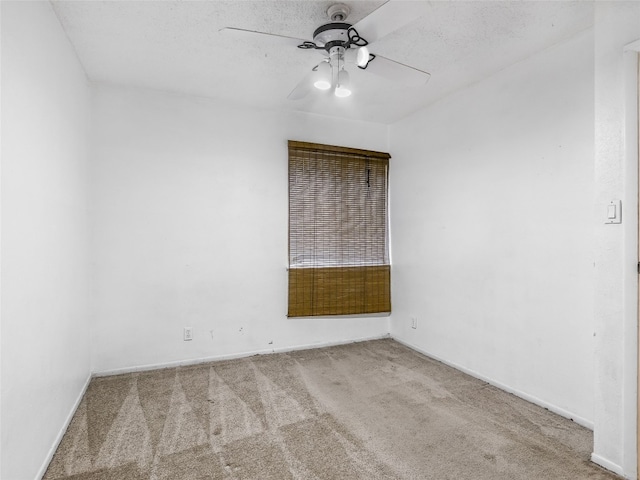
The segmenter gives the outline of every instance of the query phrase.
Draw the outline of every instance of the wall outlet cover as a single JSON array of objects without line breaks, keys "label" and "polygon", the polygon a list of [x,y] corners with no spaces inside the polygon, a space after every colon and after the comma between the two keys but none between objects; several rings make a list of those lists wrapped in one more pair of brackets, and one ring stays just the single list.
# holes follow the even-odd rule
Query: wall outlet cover
[{"label": "wall outlet cover", "polygon": [[184,341],[191,341],[193,338],[193,331],[192,327],[184,327],[183,338]]}]

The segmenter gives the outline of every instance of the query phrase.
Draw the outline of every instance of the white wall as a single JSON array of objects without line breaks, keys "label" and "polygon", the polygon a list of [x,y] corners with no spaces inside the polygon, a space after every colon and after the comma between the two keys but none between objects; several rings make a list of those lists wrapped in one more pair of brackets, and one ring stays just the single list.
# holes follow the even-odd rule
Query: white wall
[{"label": "white wall", "polygon": [[[383,336],[388,333],[388,317],[358,318],[287,319],[287,242],[288,208],[287,139],[310,141],[387,151],[387,127],[383,125],[331,119],[310,115],[234,109],[209,100],[99,86],[95,90],[93,107],[94,127],[90,189],[92,207],[95,330],[94,335],[94,371],[99,372],[207,358],[268,351]],[[193,326],[194,341],[183,342],[183,326]]]},{"label": "white wall", "polygon": [[90,374],[90,359],[88,325],[88,224],[86,212],[86,148],[89,99],[89,91],[85,76],[49,2],[3,2],[2,11],[2,114],[1,252],[2,387],[1,434],[2,478],[9,480],[33,479],[41,472]]},{"label": "white wall", "polygon": [[[623,49],[626,44],[640,39],[640,3],[635,1],[623,2],[596,2],[595,19],[595,210],[594,228],[595,236],[595,293],[594,297],[596,362],[595,375],[594,461],[630,478],[636,478],[637,354],[637,203],[637,178],[638,158],[625,158],[625,131],[626,111],[624,54]],[[605,206],[614,197],[625,201],[626,213],[622,225],[610,229],[600,221]]]},{"label": "white wall", "polygon": [[[593,31],[586,32],[567,42],[541,52],[390,127],[390,137],[393,160],[391,172],[391,209],[393,244],[392,293],[395,301],[390,333],[395,337],[425,352],[590,426],[593,419],[593,222],[593,67]],[[410,329],[410,317],[418,317],[418,329]]]}]

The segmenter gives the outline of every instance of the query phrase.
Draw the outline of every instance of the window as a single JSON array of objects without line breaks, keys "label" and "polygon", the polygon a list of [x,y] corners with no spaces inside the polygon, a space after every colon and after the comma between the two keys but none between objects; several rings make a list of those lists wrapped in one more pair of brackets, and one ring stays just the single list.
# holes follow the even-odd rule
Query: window
[{"label": "window", "polygon": [[389,154],[385,153],[308,143],[289,141],[289,292],[288,313],[289,317],[362,314],[391,312],[388,238],[387,193]]}]

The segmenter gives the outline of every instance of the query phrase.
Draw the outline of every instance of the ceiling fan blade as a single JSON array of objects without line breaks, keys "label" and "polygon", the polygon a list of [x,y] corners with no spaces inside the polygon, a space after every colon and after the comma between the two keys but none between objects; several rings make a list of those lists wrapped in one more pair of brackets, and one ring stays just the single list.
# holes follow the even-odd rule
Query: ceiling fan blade
[{"label": "ceiling fan blade", "polygon": [[290,100],[298,100],[303,98],[307,96],[312,90],[312,78],[317,66],[316,66],[308,72],[300,81],[287,97]]},{"label": "ceiling fan blade", "polygon": [[426,72],[395,61],[379,55],[376,55],[374,59],[370,61],[366,68],[367,71],[388,79],[394,82],[400,83],[407,86],[421,86],[426,84],[431,75]]},{"label": "ceiling fan blade", "polygon": [[416,1],[407,1],[389,0],[374,11],[359,21],[353,26],[359,34],[371,43],[397,30],[426,13],[428,8],[428,2]]},{"label": "ceiling fan blade", "polygon": [[280,44],[282,45],[297,46],[306,42],[306,40],[293,37],[286,36],[262,32],[231,27],[226,27],[219,30],[220,33],[230,37],[241,38],[255,38],[260,41]]}]

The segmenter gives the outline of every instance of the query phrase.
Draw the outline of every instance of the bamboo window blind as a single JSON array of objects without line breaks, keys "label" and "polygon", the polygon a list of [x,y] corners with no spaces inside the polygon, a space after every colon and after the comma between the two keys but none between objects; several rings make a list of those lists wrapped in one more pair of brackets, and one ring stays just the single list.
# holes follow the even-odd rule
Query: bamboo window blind
[{"label": "bamboo window blind", "polygon": [[391,311],[387,203],[389,154],[385,153],[293,141],[289,141],[289,288],[288,317],[363,314]]}]

